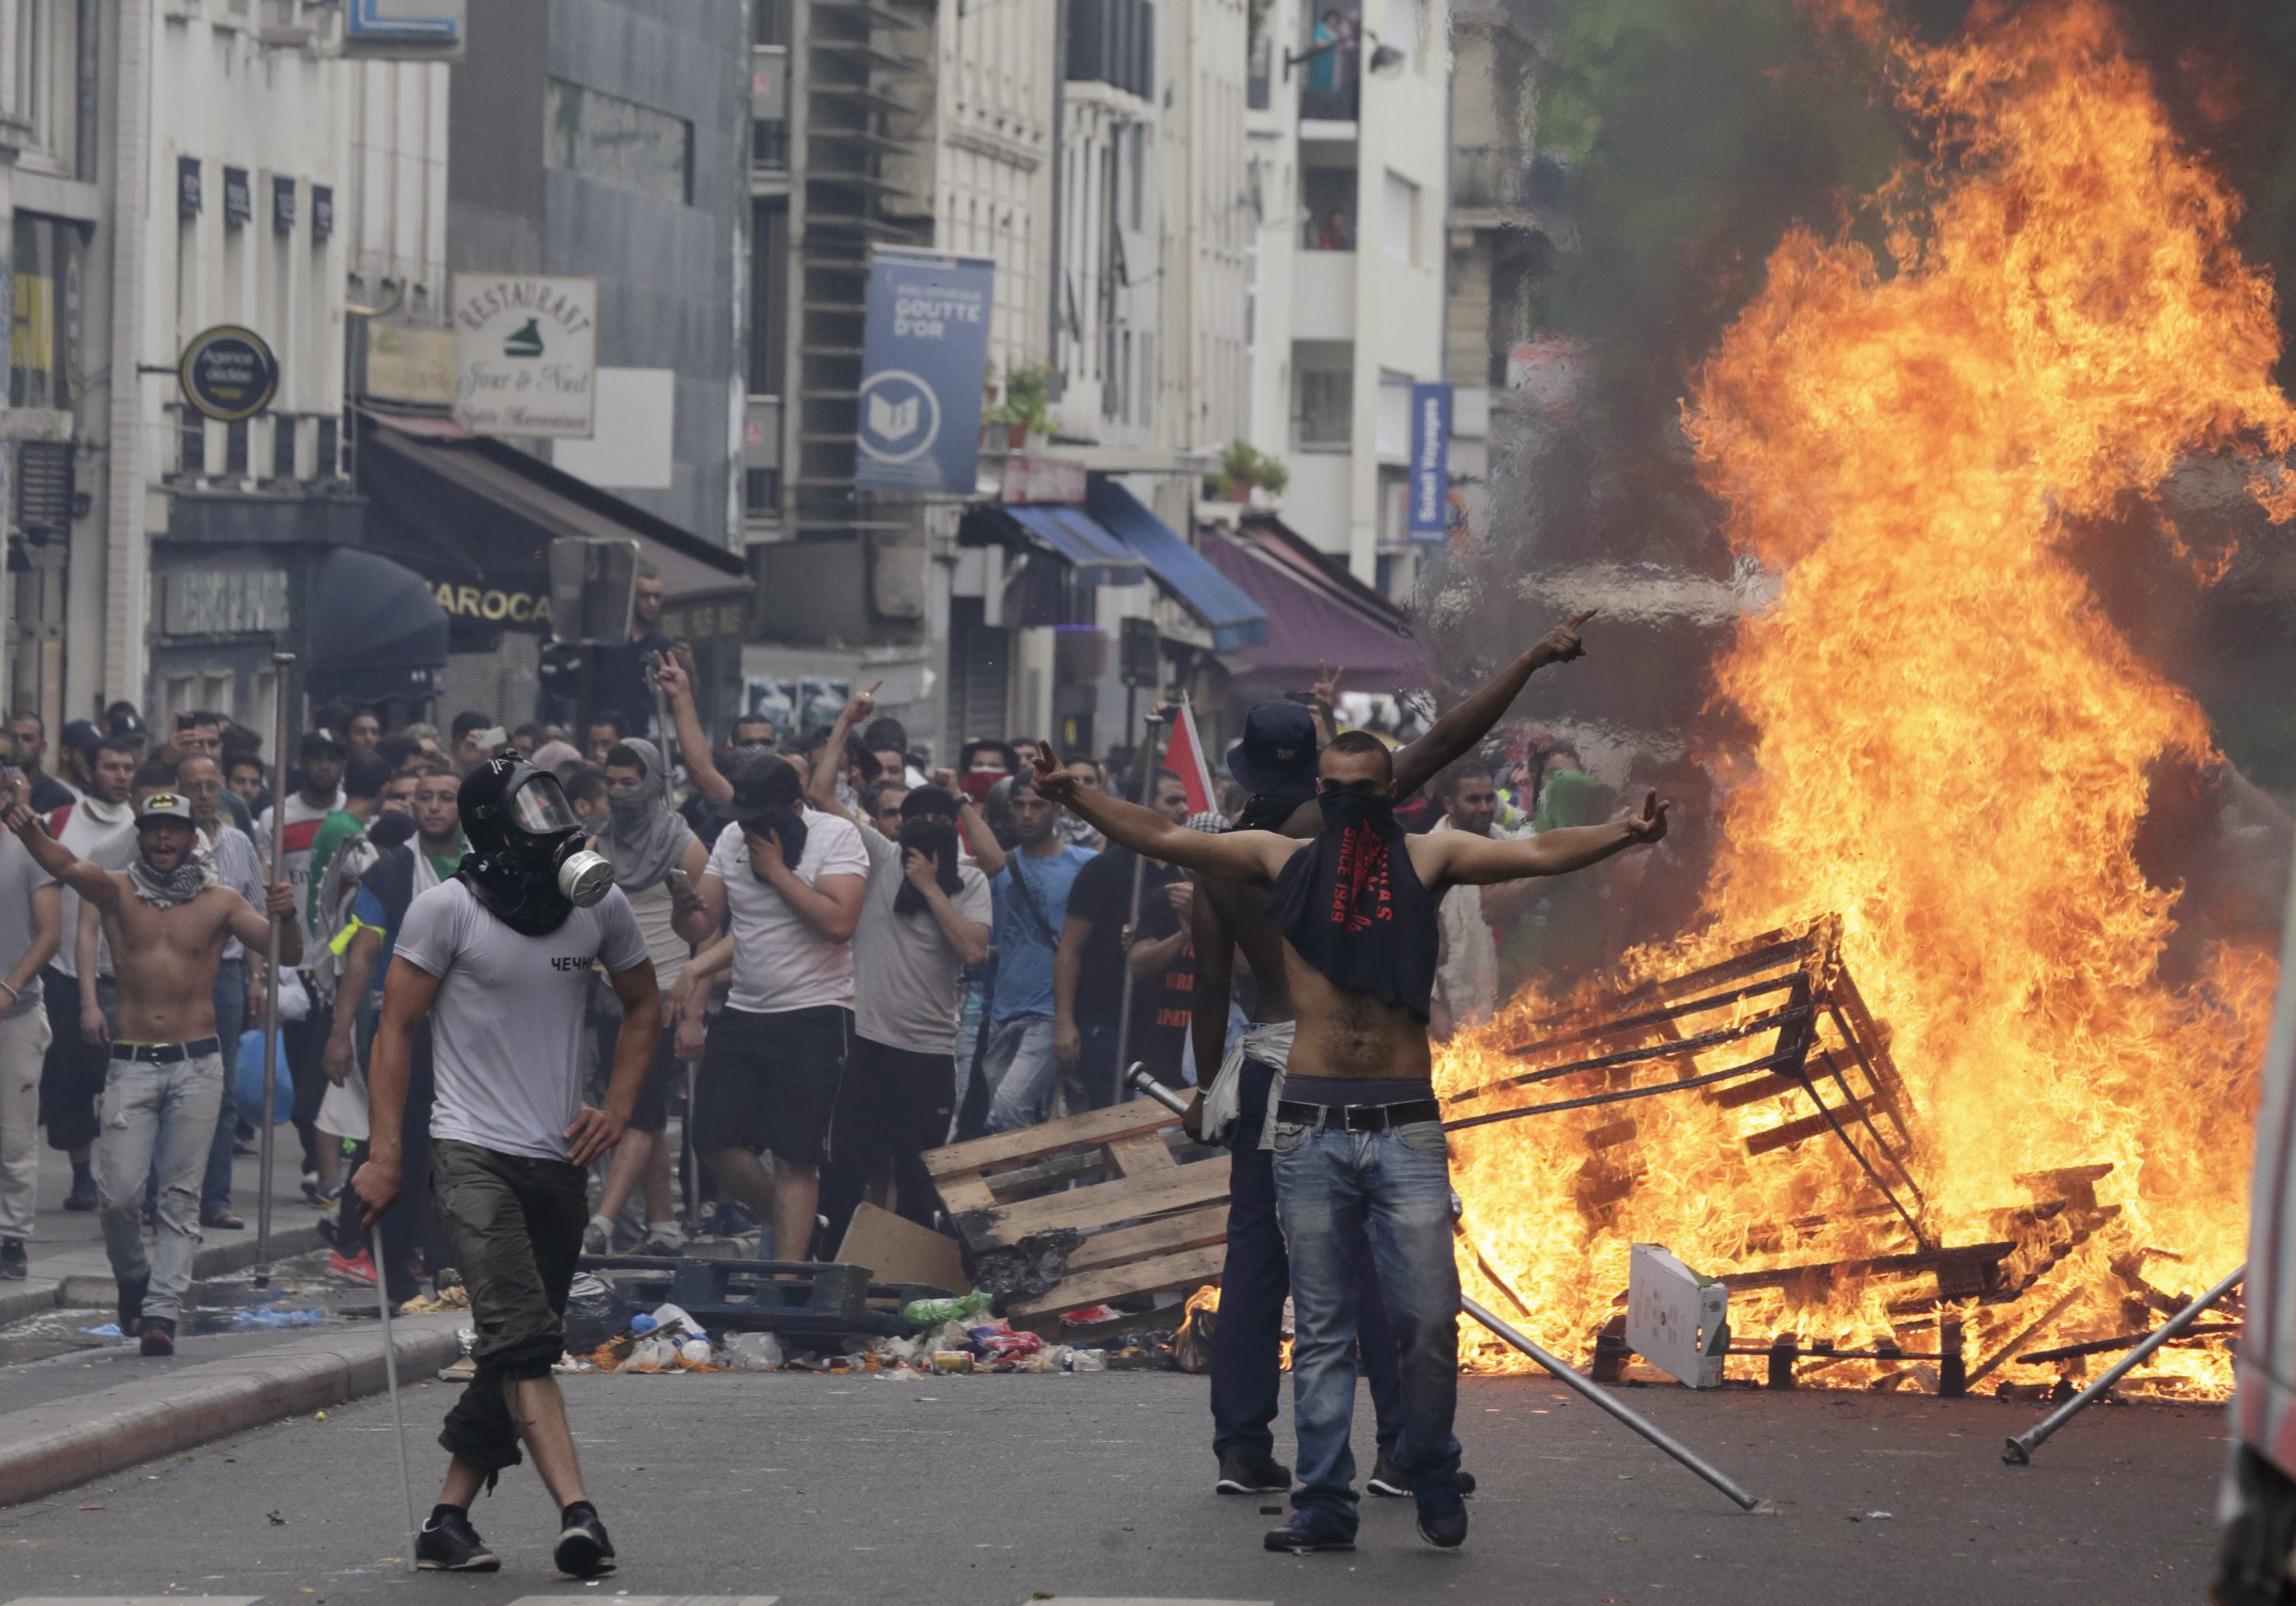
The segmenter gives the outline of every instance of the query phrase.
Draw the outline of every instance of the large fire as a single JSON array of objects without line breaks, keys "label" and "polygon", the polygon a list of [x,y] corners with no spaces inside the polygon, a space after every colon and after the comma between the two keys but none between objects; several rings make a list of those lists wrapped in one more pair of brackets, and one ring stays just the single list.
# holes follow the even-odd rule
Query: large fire
[{"label": "large fire", "polygon": [[[1734,548],[1781,575],[1776,603],[1742,622],[1717,684],[1759,737],[1722,795],[1723,847],[1697,939],[1629,956],[1633,976],[1666,974],[1764,930],[1840,916],[1842,957],[1889,1033],[1910,1093],[1928,1227],[1947,1243],[2059,1235],[2062,1225],[2004,1222],[2034,1198],[2013,1179],[2052,1168],[2111,1163],[2097,1192],[2121,1210],[2009,1304],[1964,1307],[1972,1361],[2070,1293],[2052,1340],[2126,1332],[2132,1287],[2199,1290],[2243,1258],[2250,1125],[2275,965],[2268,953],[2220,947],[2195,984],[2175,989],[2157,973],[2176,896],[2146,882],[2132,852],[2153,765],[2213,758],[2206,717],[2112,626],[2067,549],[2076,524],[2147,503],[2183,457],[2229,450],[2259,461],[2254,493],[2276,518],[2292,510],[2260,461],[2296,445],[2296,412],[2268,378],[2279,348],[2270,283],[2232,245],[2234,197],[2178,140],[2103,0],[1981,8],[1951,44],[1915,45],[1858,0],[1820,8],[1885,61],[1934,158],[1872,199],[1889,225],[1887,266],[1854,242],[1794,233],[1775,250],[1765,286],[1697,374],[1685,422]],[[1582,1357],[1625,1286],[1629,1243],[1652,1240],[1715,1274],[1896,1252],[1912,1244],[1859,1173],[1821,1143],[1753,1160],[1742,1138],[1811,1107],[1795,1094],[1732,1110],[1692,1095],[1498,1123],[1458,1135],[1470,1290],[1507,1309],[1517,1298],[1546,1342]],[[1733,1325],[1749,1340],[1786,1330],[1855,1345],[1908,1331],[1876,1285],[1733,1301]],[[1505,1076],[1536,1001],[1447,1053],[1437,1074],[1447,1093]],[[2229,1381],[2215,1347],[2164,1352],[2147,1371],[2163,1387],[2213,1392]],[[1588,1189],[1589,1132],[1629,1115],[1628,1191]],[[1702,1071],[1745,1059],[1743,1047],[1699,1057]],[[2046,1263],[2045,1241],[2021,1247],[2021,1270]]]}]

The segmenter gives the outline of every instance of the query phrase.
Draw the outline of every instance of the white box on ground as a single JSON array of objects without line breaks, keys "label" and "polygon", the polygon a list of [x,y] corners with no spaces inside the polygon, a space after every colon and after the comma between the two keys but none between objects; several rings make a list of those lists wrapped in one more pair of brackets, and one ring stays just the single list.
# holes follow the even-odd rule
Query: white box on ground
[{"label": "white box on ground", "polygon": [[1701,1275],[1661,1246],[1638,1242],[1631,1246],[1626,1335],[1628,1348],[1692,1389],[1720,1386],[1727,1343],[1726,1309],[1727,1286]]}]

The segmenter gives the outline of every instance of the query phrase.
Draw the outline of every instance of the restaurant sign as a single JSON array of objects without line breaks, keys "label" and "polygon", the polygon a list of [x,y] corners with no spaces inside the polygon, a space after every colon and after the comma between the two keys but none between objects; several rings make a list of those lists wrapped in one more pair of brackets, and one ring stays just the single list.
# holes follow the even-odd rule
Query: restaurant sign
[{"label": "restaurant sign", "polygon": [[456,422],[473,432],[505,437],[589,438],[593,436],[595,397],[597,283],[592,278],[457,273],[453,275],[452,319],[456,336],[457,381],[454,414]]}]

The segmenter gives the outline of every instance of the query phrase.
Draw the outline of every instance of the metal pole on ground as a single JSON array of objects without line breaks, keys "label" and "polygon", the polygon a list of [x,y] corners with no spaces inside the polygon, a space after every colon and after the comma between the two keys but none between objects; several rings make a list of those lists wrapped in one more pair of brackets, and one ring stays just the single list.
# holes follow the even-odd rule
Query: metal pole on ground
[{"label": "metal pole on ground", "polygon": [[[258,1253],[253,1282],[256,1288],[268,1286],[272,1261],[270,1241],[275,1137],[275,1082],[281,1045],[279,1013],[280,917],[273,914],[267,918],[266,958],[266,1000],[259,1147],[259,1186],[258,1204]],[[290,684],[294,654],[283,651],[273,653],[275,711],[273,824],[266,875],[273,884],[284,880],[283,868],[287,768],[285,757],[291,709]],[[226,1051],[235,1056],[236,1045]]]},{"label": "metal pole on ground", "polygon": [[2209,1290],[2181,1309],[2079,1393],[2027,1432],[2006,1439],[2002,1460],[2008,1465],[2029,1465],[2031,1453],[2134,1368],[2192,1324],[2201,1314],[2219,1300],[2245,1277],[2245,1262]]},{"label": "metal pole on ground", "polygon": [[[1520,1350],[1562,1382],[1723,1493],[1742,1510],[1752,1511],[1759,1499],[1660,1429],[1622,1405],[1587,1379],[1478,1302],[1462,1295],[1462,1309],[1505,1342]],[[1142,1066],[1134,1066],[1127,1076],[1131,1085],[1177,1114],[1186,1108],[1177,1094],[1157,1083]]]},{"label": "metal pole on ground", "polygon": [[416,1556],[417,1532],[397,1372],[391,1304],[379,1219],[370,1229],[371,1260],[375,1268],[388,1391],[392,1413],[392,1429],[400,1479],[406,1545],[406,1564],[410,1571],[419,1570]]}]

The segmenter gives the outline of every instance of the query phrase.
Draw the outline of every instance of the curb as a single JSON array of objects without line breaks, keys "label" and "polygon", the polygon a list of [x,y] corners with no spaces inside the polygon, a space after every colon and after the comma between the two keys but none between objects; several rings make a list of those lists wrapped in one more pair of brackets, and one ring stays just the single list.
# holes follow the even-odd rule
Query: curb
[{"label": "curb", "polygon": [[[46,1284],[46,1299],[16,1310],[7,1296],[0,1296],[0,1322],[15,1320],[51,1307],[106,1310],[117,1305],[117,1286],[110,1274],[78,1273]],[[255,1266],[260,1258],[255,1243],[251,1240],[205,1246],[195,1254],[193,1271],[193,1282],[232,1274]],[[283,1262],[328,1247],[315,1226],[273,1233],[270,1248],[273,1263]],[[27,1298],[43,1284],[36,1281],[19,1298]]]},{"label": "curb", "polygon": [[[246,1356],[186,1366],[168,1375],[0,1415],[0,1507],[19,1504],[141,1463],[269,1422],[383,1391],[387,1381],[380,1332],[373,1330],[295,1340]],[[421,1380],[460,1354],[456,1331],[464,1316],[458,1314],[396,1318],[392,1337],[402,1380]]]},{"label": "curb", "polygon": [[0,1290],[0,1325],[8,1324],[53,1309],[62,1304],[62,1281],[53,1279],[32,1279],[19,1286]]}]

